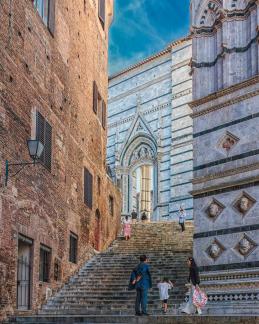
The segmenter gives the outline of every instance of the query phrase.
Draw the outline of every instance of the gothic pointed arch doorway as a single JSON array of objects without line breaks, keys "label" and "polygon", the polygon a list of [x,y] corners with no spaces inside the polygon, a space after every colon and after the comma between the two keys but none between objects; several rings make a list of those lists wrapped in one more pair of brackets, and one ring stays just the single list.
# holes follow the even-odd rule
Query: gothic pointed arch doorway
[{"label": "gothic pointed arch doorway", "polygon": [[120,167],[117,174],[120,180],[123,197],[123,206],[122,215],[124,216],[129,215],[136,210],[139,220],[145,212],[148,220],[157,220],[156,209],[158,198],[158,185],[157,176],[158,172],[157,149],[156,143],[152,137],[146,134],[138,134],[137,136],[133,137],[125,147],[120,157]]},{"label": "gothic pointed arch doorway", "polygon": [[99,209],[97,209],[95,213],[94,228],[94,246],[95,250],[99,251],[100,249],[101,230],[101,215]]}]

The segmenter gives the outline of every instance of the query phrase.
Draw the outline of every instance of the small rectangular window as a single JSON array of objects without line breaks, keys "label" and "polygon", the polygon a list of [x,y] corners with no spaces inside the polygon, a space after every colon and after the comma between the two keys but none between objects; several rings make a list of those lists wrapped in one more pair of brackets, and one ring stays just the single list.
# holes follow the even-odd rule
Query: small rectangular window
[{"label": "small rectangular window", "polygon": [[50,278],[49,277],[50,272],[51,256],[51,250],[50,248],[46,246],[41,244],[40,247],[40,263],[39,276],[39,280],[43,282],[49,282]]},{"label": "small rectangular window", "polygon": [[92,209],[92,190],[93,192],[92,183],[93,185],[92,175],[89,171],[88,169],[84,168],[84,201],[87,206]]},{"label": "small rectangular window", "polygon": [[97,179],[97,183],[98,193],[99,196],[101,193],[101,179],[98,175]]},{"label": "small rectangular window", "polygon": [[44,23],[48,28],[52,35],[54,35],[55,23],[55,0],[33,0],[35,8],[36,8]]},{"label": "small rectangular window", "polygon": [[70,244],[69,257],[69,261],[73,263],[77,263],[77,258],[78,242],[78,236],[75,234],[71,232],[70,235]]},{"label": "small rectangular window", "polygon": [[40,141],[44,146],[44,149],[42,154],[40,160],[45,167],[49,170],[51,171],[52,151],[52,128],[49,123],[45,120],[43,116],[37,111],[36,114],[36,139]]},{"label": "small rectangular window", "polygon": [[100,21],[103,29],[105,29],[105,0],[99,0],[99,11],[98,9],[99,13],[98,11],[99,19]]},{"label": "small rectangular window", "polygon": [[97,114],[98,106],[98,90],[97,85],[95,81],[93,81],[93,110],[95,114]]},{"label": "small rectangular window", "polygon": [[109,211],[110,215],[112,215],[113,217],[114,213],[114,198],[111,196],[109,196]]}]

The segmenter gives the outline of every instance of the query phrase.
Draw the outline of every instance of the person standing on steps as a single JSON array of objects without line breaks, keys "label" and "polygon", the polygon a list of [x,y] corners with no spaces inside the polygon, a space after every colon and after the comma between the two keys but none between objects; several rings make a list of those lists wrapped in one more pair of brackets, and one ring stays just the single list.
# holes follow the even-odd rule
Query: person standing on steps
[{"label": "person standing on steps", "polygon": [[129,240],[131,236],[131,221],[128,216],[125,216],[125,218],[123,224],[123,229],[124,237],[127,242],[128,238]]},{"label": "person standing on steps", "polygon": [[195,314],[196,312],[197,311],[200,316],[202,313],[200,308],[194,306],[193,301],[193,296],[195,288],[199,289],[200,280],[199,275],[199,271],[197,266],[193,257],[189,257],[187,261],[187,262],[189,269],[189,276],[188,281],[191,285],[189,300],[185,306],[181,311],[187,314]]},{"label": "person standing on steps", "polygon": [[131,212],[132,223],[136,223],[138,215],[136,211],[133,209],[132,214]]},{"label": "person standing on steps", "polygon": [[173,288],[173,284],[168,278],[164,277],[163,280],[160,281],[157,286],[159,290],[160,299],[162,302],[162,308],[164,313],[167,313],[168,306],[167,302],[168,304],[169,295],[168,290],[172,288]]},{"label": "person standing on steps", "polygon": [[186,231],[185,230],[185,225],[186,213],[183,207],[181,206],[180,205],[179,214],[179,224],[181,227],[182,232]]},{"label": "person standing on steps", "polygon": [[148,264],[148,259],[146,255],[141,255],[140,258],[140,262],[136,269],[136,276],[135,281],[136,295],[135,308],[135,312],[137,316],[145,315],[149,315],[147,312],[148,294],[148,290],[153,287],[152,286],[152,282],[149,265]]}]

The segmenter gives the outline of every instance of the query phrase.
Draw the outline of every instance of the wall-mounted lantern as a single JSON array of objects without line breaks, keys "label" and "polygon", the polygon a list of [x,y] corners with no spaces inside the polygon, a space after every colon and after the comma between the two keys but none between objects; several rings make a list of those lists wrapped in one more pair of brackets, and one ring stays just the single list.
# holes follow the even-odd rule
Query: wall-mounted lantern
[{"label": "wall-mounted lantern", "polygon": [[[37,163],[39,163],[39,160],[42,154],[44,149],[44,145],[38,140],[27,140],[27,144],[29,152],[29,154],[32,160],[32,162],[27,162],[11,163],[7,160],[6,159],[5,168],[5,186],[7,186],[8,180],[9,177],[13,177],[17,175],[20,171],[22,171],[25,166],[30,165],[34,165]],[[12,166],[21,166],[21,168],[11,176],[9,176],[10,168]]]}]

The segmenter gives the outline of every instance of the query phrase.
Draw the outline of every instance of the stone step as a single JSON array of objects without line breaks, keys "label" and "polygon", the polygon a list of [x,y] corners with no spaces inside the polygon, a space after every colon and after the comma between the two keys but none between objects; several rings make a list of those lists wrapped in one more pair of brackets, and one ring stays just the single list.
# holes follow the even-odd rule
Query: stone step
[{"label": "stone step", "polygon": [[101,324],[103,323],[108,324],[130,324],[128,323],[135,324],[185,324],[258,324],[259,320],[259,317],[253,316],[195,316],[173,315],[165,315],[145,316],[137,317],[132,315],[124,316],[114,316],[110,315],[110,316],[105,315],[83,316],[49,316],[27,317],[19,317],[8,323],[13,324],[21,323],[24,324],[92,324],[96,323]]}]

